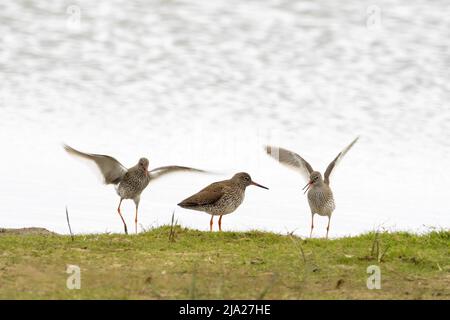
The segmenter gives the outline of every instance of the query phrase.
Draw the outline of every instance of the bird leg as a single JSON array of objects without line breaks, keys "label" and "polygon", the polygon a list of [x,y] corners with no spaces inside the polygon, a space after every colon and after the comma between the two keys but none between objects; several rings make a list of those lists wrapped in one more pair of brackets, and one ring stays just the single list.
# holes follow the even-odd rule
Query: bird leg
[{"label": "bird leg", "polygon": [[136,235],[138,233],[137,229],[138,219],[138,205],[136,205],[135,220],[135,231]]},{"label": "bird leg", "polygon": [[136,235],[138,233],[137,229],[139,228],[137,228],[138,222],[138,209],[140,201],[140,196],[138,196],[133,199],[133,200],[135,204],[136,209],[135,212],[135,231]]},{"label": "bird leg", "polygon": [[330,224],[331,216],[328,216],[328,224],[326,230],[327,230],[326,235],[326,239],[328,239],[328,235]]},{"label": "bird leg", "polygon": [[125,234],[128,234],[127,227],[120,210],[121,204],[123,199],[121,199],[119,203],[118,209],[117,210],[122,221],[123,222]]},{"label": "bird leg", "polygon": [[222,215],[221,214],[218,222],[219,227],[219,231],[222,231],[221,226]]},{"label": "bird leg", "polygon": [[310,238],[312,238],[312,234],[314,226],[314,214],[312,214],[311,229],[310,234]]},{"label": "bird leg", "polygon": [[215,216],[211,215],[210,226],[210,231],[212,231],[213,225],[213,217]]}]

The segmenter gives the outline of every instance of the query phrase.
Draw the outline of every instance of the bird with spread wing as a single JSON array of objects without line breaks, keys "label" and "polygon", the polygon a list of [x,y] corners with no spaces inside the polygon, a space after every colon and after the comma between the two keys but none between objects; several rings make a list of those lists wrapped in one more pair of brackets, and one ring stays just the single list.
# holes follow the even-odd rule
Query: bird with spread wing
[{"label": "bird with spread wing", "polygon": [[135,204],[135,231],[137,234],[138,215],[138,211],[141,194],[150,182],[166,174],[181,171],[202,172],[206,171],[189,167],[179,166],[165,166],[156,168],[149,171],[149,160],[146,158],[141,158],[136,165],[130,168],[126,168],[117,160],[111,156],[105,155],[85,153],[77,150],[65,144],[64,148],[69,154],[95,162],[102,175],[105,184],[111,184],[115,185],[117,194],[119,195],[120,199],[117,211],[123,223],[125,233],[128,234],[127,226],[120,210],[123,199],[132,199]]},{"label": "bird with spread wing", "polygon": [[328,221],[326,237],[327,239],[328,237],[331,216],[335,208],[335,203],[332,191],[330,187],[330,177],[336,167],[345,155],[353,146],[360,137],[356,137],[346,148],[342,150],[328,166],[324,174],[324,179],[320,172],[314,170],[310,164],[299,155],[289,150],[283,148],[271,146],[265,146],[266,153],[280,162],[280,163],[297,171],[303,176],[308,183],[303,189],[307,196],[312,215],[310,236],[311,238],[314,226],[314,214],[318,214],[322,216],[328,216]]}]

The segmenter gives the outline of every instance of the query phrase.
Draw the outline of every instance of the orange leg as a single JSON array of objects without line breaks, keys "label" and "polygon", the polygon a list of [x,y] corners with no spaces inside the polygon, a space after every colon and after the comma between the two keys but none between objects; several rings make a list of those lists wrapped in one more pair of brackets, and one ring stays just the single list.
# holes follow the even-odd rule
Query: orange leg
[{"label": "orange leg", "polygon": [[138,222],[138,206],[136,206],[135,219],[135,231],[136,235],[138,233],[137,229],[139,228],[137,228]]},{"label": "orange leg", "polygon": [[210,226],[210,231],[212,231],[213,225],[213,217],[215,216],[211,215]]},{"label": "orange leg", "polygon": [[221,226],[222,215],[221,214],[218,222],[219,227],[219,231],[222,231]]},{"label": "orange leg", "polygon": [[135,232],[137,235],[138,231],[138,211],[140,199],[140,196],[137,196],[139,197],[133,199],[135,203]]},{"label": "orange leg", "polygon": [[120,207],[123,199],[121,199],[119,203],[119,205],[117,210],[119,214],[124,226],[125,234],[128,234],[127,227],[125,222],[121,213]]},{"label": "orange leg", "polygon": [[326,231],[327,229],[326,235],[326,239],[328,239],[328,234],[330,226],[330,224],[331,216],[328,216],[328,223],[327,227]]},{"label": "orange leg", "polygon": [[312,236],[312,234],[314,226],[314,214],[312,214],[312,220],[311,224],[310,239]]}]

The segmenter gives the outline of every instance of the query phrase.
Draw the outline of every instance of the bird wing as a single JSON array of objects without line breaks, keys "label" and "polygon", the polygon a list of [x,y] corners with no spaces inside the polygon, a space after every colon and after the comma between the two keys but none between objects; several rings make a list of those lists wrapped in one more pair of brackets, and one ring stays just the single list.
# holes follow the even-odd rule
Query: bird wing
[{"label": "bird wing", "polygon": [[121,163],[114,158],[106,155],[93,154],[85,153],[79,151],[67,145],[64,145],[64,149],[70,154],[76,156],[93,161],[95,162],[97,166],[100,170],[103,176],[105,184],[116,184],[120,182],[125,174],[126,174],[127,170]]},{"label": "bird wing", "polygon": [[353,146],[357,141],[360,138],[358,137],[352,141],[348,146],[339,153],[336,157],[328,166],[325,172],[324,177],[324,182],[327,184],[329,184],[330,180],[330,176],[333,171],[333,169],[337,166],[344,156]]},{"label": "bird wing", "polygon": [[305,180],[309,181],[310,174],[314,171],[310,164],[299,155],[289,150],[283,148],[272,146],[265,146],[266,153],[272,157],[277,160],[282,164],[296,170],[301,173]]},{"label": "bird wing", "polygon": [[187,198],[178,204],[180,206],[186,208],[199,206],[204,205],[208,205],[216,203],[225,193],[223,187],[220,182],[216,182],[203,189],[197,193]]},{"label": "bird wing", "polygon": [[200,172],[206,173],[206,171],[194,168],[182,166],[162,166],[164,167],[160,167],[150,170],[149,173],[150,175],[152,180],[156,179],[166,174],[183,171]]}]

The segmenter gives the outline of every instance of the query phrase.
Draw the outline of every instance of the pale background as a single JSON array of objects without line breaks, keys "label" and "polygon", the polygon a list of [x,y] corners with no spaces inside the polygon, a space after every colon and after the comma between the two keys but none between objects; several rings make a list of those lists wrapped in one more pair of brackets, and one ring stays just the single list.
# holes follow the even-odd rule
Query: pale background
[{"label": "pale background", "polygon": [[[299,175],[281,166],[264,154],[262,144],[274,143],[296,151],[322,172],[341,149],[359,134],[361,139],[343,160],[332,179],[337,205],[331,224],[331,236],[351,235],[380,228],[420,232],[450,226],[449,164],[450,160],[450,4],[447,0],[299,1],[136,1],[35,1],[8,0],[0,2],[0,227],[38,226],[64,233],[68,233],[64,207],[69,206],[73,232],[122,232],[122,224],[116,212],[118,198],[113,188],[101,184],[92,170],[65,154],[61,146],[62,141],[84,151],[113,155],[126,166],[133,166],[141,156],[149,157],[151,167],[172,164],[187,165],[219,171],[224,174],[212,176],[180,174],[159,180],[145,190],[142,197],[140,220],[145,228],[169,223],[173,210],[182,226],[208,230],[209,215],[177,208],[176,203],[214,181],[230,177],[235,172],[248,171],[254,180],[269,187],[269,191],[253,187],[248,188],[245,201],[237,211],[223,219],[224,230],[262,229],[285,233],[294,230],[299,235],[309,235],[310,215],[306,197],[300,192],[305,183]],[[134,203],[124,202],[123,213],[132,231]],[[316,217],[315,236],[325,236],[326,218]]]}]

